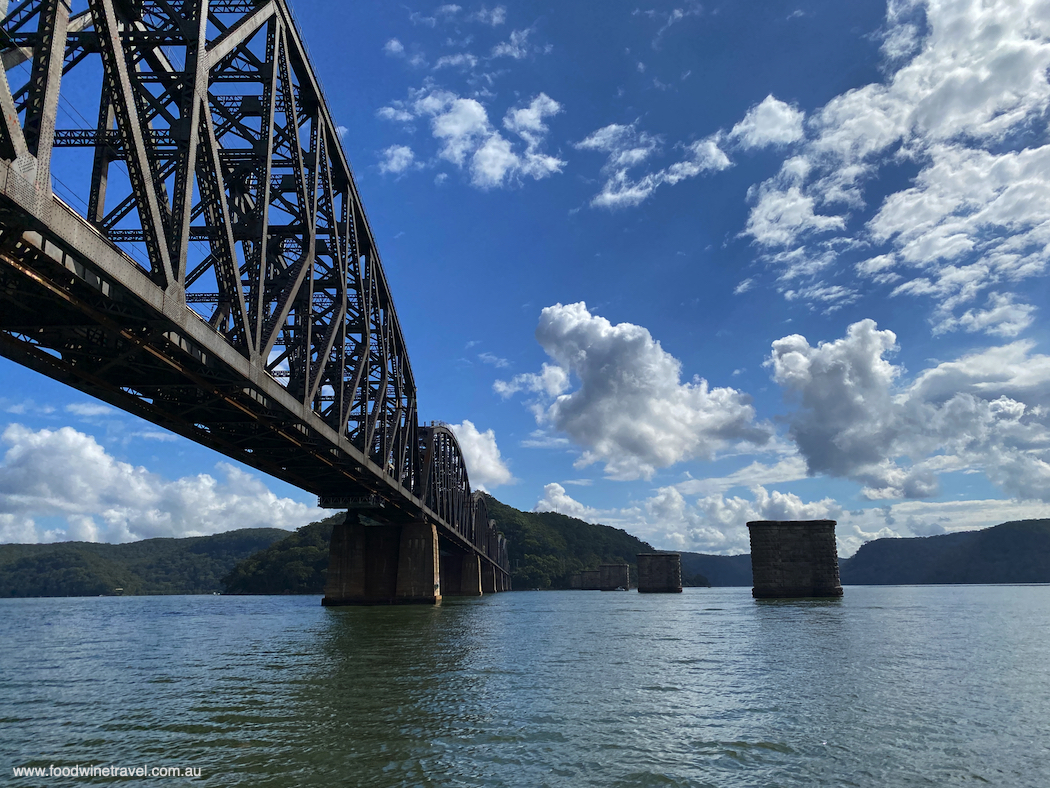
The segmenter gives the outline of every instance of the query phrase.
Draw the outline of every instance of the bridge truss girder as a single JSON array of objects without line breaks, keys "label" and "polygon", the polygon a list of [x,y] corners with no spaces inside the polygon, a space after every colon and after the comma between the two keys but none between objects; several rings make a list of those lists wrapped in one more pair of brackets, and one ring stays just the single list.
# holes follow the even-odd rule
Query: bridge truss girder
[{"label": "bridge truss girder", "polygon": [[[505,553],[470,482],[452,431],[418,425],[415,384],[391,294],[340,137],[285,0],[87,0],[74,8],[69,0],[27,0],[5,10],[0,36],[0,353],[320,496],[330,506],[349,497],[383,501],[391,518],[434,520],[446,537],[506,568]],[[67,81],[74,84],[72,101],[60,90]],[[75,154],[72,165],[55,165],[66,154]],[[55,182],[65,187],[66,201],[53,192]]]}]

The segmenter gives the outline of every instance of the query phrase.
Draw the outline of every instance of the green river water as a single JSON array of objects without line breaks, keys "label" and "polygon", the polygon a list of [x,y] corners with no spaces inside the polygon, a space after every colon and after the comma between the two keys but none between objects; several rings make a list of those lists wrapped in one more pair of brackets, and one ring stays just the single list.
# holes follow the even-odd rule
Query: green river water
[{"label": "green river water", "polygon": [[[513,592],[476,599],[447,599],[438,607],[322,609],[319,597],[151,597],[0,600],[0,785],[379,786],[1050,786],[1050,586],[942,586],[938,587],[847,587],[842,601],[755,602],[746,588],[688,589],[681,595],[640,595],[635,592]],[[78,765],[199,769],[201,777],[15,777],[15,767],[70,768]]]}]

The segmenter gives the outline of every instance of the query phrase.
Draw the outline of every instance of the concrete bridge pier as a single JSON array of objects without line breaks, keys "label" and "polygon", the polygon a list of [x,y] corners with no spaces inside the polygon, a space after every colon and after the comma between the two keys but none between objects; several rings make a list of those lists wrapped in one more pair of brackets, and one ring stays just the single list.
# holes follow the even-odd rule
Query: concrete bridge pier
[{"label": "concrete bridge pier", "polygon": [[349,516],[348,522],[334,527],[330,547],[329,566],[323,604],[327,606],[390,604],[435,604],[440,602],[440,560],[436,526],[421,521],[402,525],[365,525]]},{"label": "concrete bridge pier", "polygon": [[461,577],[460,594],[464,596],[480,596],[483,594],[481,561],[477,554],[472,553],[463,557],[461,564]]},{"label": "concrete bridge pier", "polygon": [[481,580],[483,593],[490,594],[497,592],[497,574],[495,568],[490,563],[486,562],[481,566]]},{"label": "concrete bridge pier", "polygon": [[475,553],[464,554],[450,553],[441,555],[441,592],[443,596],[482,596],[481,564],[480,557]]},{"label": "concrete bridge pier", "polygon": [[395,601],[399,603],[415,603],[434,604],[440,601],[440,558],[436,525],[427,523],[417,522],[402,526]]}]

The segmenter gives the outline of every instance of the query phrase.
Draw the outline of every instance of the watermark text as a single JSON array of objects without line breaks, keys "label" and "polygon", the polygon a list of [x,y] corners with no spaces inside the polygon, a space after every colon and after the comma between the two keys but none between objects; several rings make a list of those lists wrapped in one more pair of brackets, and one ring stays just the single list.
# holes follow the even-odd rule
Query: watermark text
[{"label": "watermark text", "polygon": [[72,766],[31,766],[13,767],[13,777],[61,778],[115,777],[119,778],[146,777],[162,778],[171,777],[201,778],[201,768],[189,766],[173,766],[151,767],[147,765],[123,765],[103,764],[81,765],[77,764]]}]

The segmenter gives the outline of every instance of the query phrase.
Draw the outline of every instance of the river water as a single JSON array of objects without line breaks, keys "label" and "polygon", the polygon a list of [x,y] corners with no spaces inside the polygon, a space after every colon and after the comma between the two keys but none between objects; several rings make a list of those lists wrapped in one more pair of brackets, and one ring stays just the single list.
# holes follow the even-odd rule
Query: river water
[{"label": "river water", "polygon": [[[634,592],[520,592],[445,601],[438,607],[323,609],[318,597],[150,597],[0,600],[0,783],[16,785],[484,786],[1050,786],[1050,586],[942,586],[938,587],[848,587],[842,601],[755,602],[747,589],[687,589],[682,595],[640,595]],[[15,778],[14,767],[79,765],[198,768],[201,778]]]}]

